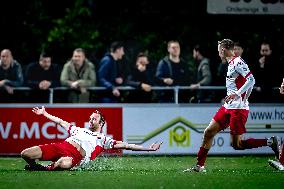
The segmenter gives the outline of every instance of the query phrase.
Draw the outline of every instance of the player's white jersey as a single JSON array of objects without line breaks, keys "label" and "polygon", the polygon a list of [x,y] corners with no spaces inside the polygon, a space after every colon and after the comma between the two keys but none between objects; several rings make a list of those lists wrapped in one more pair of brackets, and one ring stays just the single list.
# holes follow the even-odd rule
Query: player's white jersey
[{"label": "player's white jersey", "polygon": [[85,150],[86,154],[85,158],[81,161],[81,165],[86,163],[94,159],[105,149],[112,149],[114,145],[115,143],[116,145],[116,140],[106,136],[102,133],[97,132],[93,132],[86,128],[82,128],[71,125],[70,124],[69,131],[70,137],[67,139],[70,140],[70,139],[79,145]]},{"label": "player's white jersey", "polygon": [[253,88],[255,81],[255,80],[247,65],[244,60],[240,57],[234,57],[228,64],[228,68],[226,80],[227,95],[231,95],[231,94],[235,93],[239,96],[238,97],[232,101],[224,104],[224,107],[228,109],[249,109],[249,105],[248,98]]}]

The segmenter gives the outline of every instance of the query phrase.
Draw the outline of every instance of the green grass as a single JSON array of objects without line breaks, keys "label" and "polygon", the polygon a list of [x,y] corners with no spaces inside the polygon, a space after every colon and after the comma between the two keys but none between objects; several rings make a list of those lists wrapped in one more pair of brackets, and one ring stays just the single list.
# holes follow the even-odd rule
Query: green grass
[{"label": "green grass", "polygon": [[23,168],[25,164],[21,158],[0,158],[0,189],[31,189],[36,188],[41,189],[45,188],[52,189],[60,188],[61,189],[95,189],[100,188],[111,189],[122,188],[126,189],[141,188],[156,188],[160,189],[175,188],[194,188],[239,189],[247,188],[268,189],[284,188],[284,172],[277,171],[267,165],[267,160],[272,157],[257,156],[217,157],[209,156],[207,160],[207,173],[183,173],[182,171],[195,163],[196,158],[193,156],[156,156],[152,157],[144,156],[128,156],[124,157],[99,157],[86,168],[71,171],[43,172],[36,171],[32,172],[24,171]]}]

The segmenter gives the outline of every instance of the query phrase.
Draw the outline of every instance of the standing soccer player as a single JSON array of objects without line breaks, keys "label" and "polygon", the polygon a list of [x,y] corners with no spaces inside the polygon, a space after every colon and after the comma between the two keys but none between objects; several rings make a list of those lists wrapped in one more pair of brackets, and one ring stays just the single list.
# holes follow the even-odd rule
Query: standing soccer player
[{"label": "standing soccer player", "polygon": [[230,126],[231,146],[236,150],[241,150],[255,148],[265,146],[270,146],[275,153],[278,154],[278,146],[280,142],[279,138],[274,136],[267,139],[258,139],[250,138],[243,141],[242,136],[246,131],[245,125],[248,117],[249,109],[249,105],[248,98],[252,91],[255,81],[253,76],[244,60],[240,57],[235,56],[233,49],[234,47],[234,42],[229,39],[224,39],[218,42],[218,50],[220,58],[228,62],[228,69],[226,79],[227,96],[225,98],[225,102],[217,112],[204,132],[202,144],[197,155],[197,164],[191,168],[184,170],[184,172],[192,171],[199,172],[206,172],[205,163],[208,152],[211,148],[213,139],[216,134]]},{"label": "standing soccer player", "polygon": [[[107,149],[123,149],[137,151],[155,151],[159,149],[162,143],[153,143],[150,147],[146,148],[145,147],[120,141],[117,141],[111,138],[106,136],[102,133],[102,129],[105,124],[105,120],[103,115],[97,110],[90,115],[89,128],[83,128],[77,127],[65,121],[46,112],[44,107],[40,108],[36,107],[32,111],[38,115],[42,115],[66,129],[70,135],[64,142],[54,143],[36,146],[23,150],[21,153],[22,158],[28,163],[25,167],[26,170],[45,170],[49,171],[54,170],[59,170],[70,169],[76,166],[82,165],[87,163],[91,160],[93,160],[102,152]],[[36,163],[37,159],[45,161],[54,161],[51,165],[46,166]]]}]

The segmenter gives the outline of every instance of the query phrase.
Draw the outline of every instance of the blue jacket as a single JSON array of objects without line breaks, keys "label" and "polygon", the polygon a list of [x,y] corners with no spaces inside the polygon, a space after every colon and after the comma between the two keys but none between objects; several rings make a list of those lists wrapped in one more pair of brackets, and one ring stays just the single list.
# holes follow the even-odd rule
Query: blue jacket
[{"label": "blue jacket", "polygon": [[98,78],[100,86],[103,86],[109,89],[113,89],[115,86],[115,79],[118,75],[118,67],[117,63],[113,58],[110,53],[107,53],[101,60],[99,64],[98,74]]}]

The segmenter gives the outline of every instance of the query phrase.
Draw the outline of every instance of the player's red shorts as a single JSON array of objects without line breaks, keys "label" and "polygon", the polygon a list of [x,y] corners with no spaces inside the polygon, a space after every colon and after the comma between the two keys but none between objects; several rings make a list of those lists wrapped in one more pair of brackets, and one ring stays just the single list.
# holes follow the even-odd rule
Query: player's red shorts
[{"label": "player's red shorts", "polygon": [[218,122],[223,130],[230,126],[230,133],[233,135],[240,135],[247,132],[245,126],[248,116],[249,111],[245,109],[226,109],[223,105],[217,112],[213,118],[216,122]]},{"label": "player's red shorts", "polygon": [[39,145],[42,151],[42,156],[41,160],[52,161],[54,162],[58,160],[59,158],[64,157],[71,157],[72,159],[72,167],[76,166],[82,159],[83,158],[79,151],[71,144],[66,141],[59,143],[54,143],[42,145]]}]

